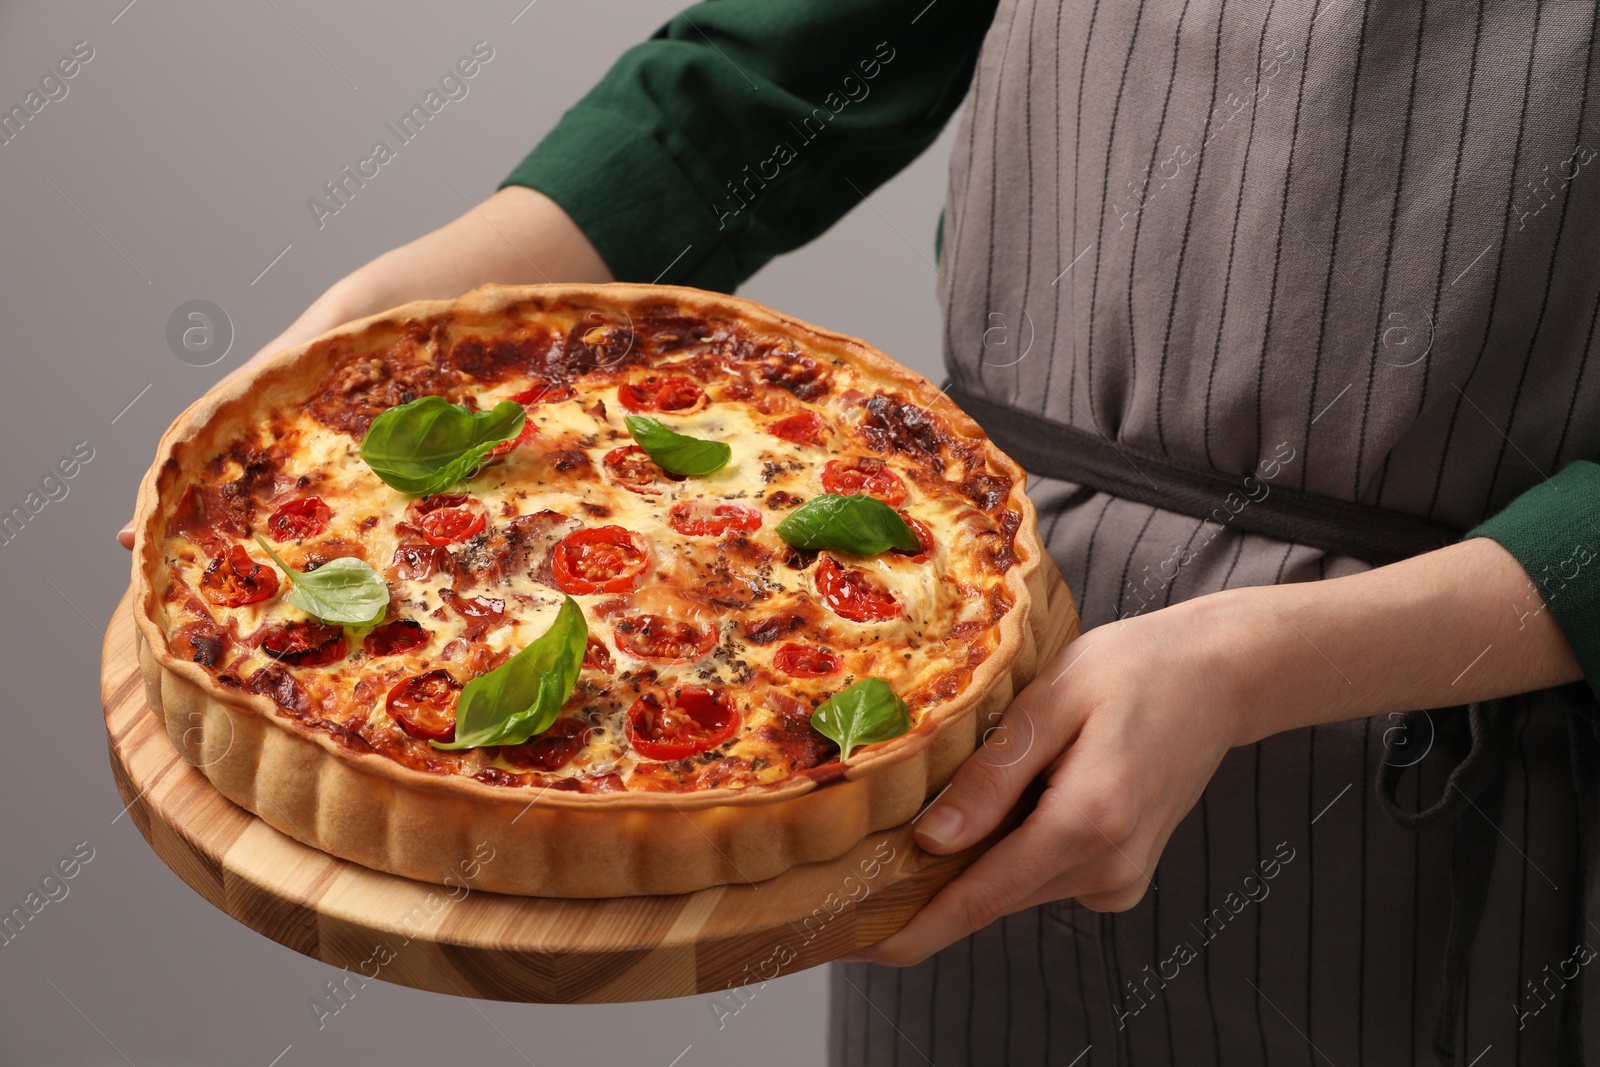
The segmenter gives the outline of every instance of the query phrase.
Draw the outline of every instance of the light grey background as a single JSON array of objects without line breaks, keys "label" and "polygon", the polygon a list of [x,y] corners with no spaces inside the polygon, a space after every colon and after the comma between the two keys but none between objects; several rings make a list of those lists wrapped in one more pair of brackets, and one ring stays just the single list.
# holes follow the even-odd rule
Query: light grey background
[{"label": "light grey background", "polygon": [[[820,969],[768,984],[721,1029],[706,997],[623,1006],[559,1007],[473,1002],[372,982],[319,1032],[309,1003],[339,971],[285,949],[217,912],[157,860],[121,809],[107,764],[96,669],[102,628],[128,582],[128,555],[113,543],[161,431],[184,406],[290,322],[329,282],[373,256],[454,217],[488,192],[617,55],[675,13],[674,0],[562,0],[316,4],[312,0],[7,2],[0,4],[0,105],[9,110],[80,40],[95,55],[0,153],[0,321],[6,323],[0,401],[0,514],[21,503],[56,462],[86,441],[94,457],[0,553],[7,608],[2,640],[5,743],[0,752],[0,914],[11,911],[82,841],[95,856],[13,940],[0,946],[0,1064],[222,1065],[477,1062],[668,1067],[760,1062],[823,1063],[826,985]],[[741,292],[795,315],[863,337],[931,377],[940,373],[932,241],[949,148],[950,131],[931,152],[814,245],[767,268]],[[305,204],[480,39],[494,47],[494,60],[320,232]],[[236,330],[230,353],[216,365],[198,369],[175,358],[165,341],[169,314],[194,298],[221,305]]]}]

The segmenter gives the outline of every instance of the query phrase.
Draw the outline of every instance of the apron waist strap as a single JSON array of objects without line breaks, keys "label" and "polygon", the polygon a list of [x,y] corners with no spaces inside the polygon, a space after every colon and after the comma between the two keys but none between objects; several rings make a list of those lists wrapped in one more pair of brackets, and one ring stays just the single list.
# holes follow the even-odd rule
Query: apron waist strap
[{"label": "apron waist strap", "polygon": [[1462,531],[1423,517],[1278,486],[1254,472],[1242,477],[1189,466],[1114,443],[1099,433],[1074,427],[951,386],[946,394],[974,418],[1001,449],[1032,473],[1084,486],[1121,498],[1283,541],[1317,548],[1377,564],[1392,562],[1456,543]]}]

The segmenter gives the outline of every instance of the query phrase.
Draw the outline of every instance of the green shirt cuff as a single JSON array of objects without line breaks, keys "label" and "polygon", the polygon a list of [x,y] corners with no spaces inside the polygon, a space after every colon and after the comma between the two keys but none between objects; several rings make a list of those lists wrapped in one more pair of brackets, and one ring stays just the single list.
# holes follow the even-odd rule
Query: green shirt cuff
[{"label": "green shirt cuff", "polygon": [[[1569,464],[1551,478],[1520,495],[1496,515],[1469,531],[1465,537],[1488,537],[1506,549],[1523,565],[1568,641],[1591,690],[1600,699],[1600,562],[1600,464],[1580,459]],[[1530,605],[1531,614],[1545,609]]]}]

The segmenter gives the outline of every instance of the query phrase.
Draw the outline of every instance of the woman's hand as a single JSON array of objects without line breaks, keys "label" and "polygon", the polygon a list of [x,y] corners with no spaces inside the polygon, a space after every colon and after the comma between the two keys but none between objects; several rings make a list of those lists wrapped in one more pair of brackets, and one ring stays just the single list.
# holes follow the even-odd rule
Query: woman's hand
[{"label": "woman's hand", "polygon": [[[333,285],[288,328],[228,375],[230,379],[252,368],[267,357],[310,340],[345,323],[415,300],[452,298],[486,283],[527,284],[542,282],[609,282],[613,279],[602,257],[566,213],[545,195],[524,187],[513,186],[500,190],[447,225],[371,261]],[[131,521],[116,535],[125,549],[133,546],[133,529]]]},{"label": "woman's hand", "polygon": [[1044,775],[1047,786],[1027,819],[935,897],[905,928],[858,957],[893,965],[909,965],[1011,913],[1045,902],[1072,897],[1095,911],[1122,911],[1142,900],[1168,837],[1195,803],[1241,728],[1241,702],[1248,698],[1206,637],[1208,605],[1204,599],[1091,630],[1039,671],[916,825],[919,845],[934,853],[956,852],[977,843],[1000,823],[1034,777]]},{"label": "woman's hand", "polygon": [[1227,750],[1293,728],[1419,708],[1447,707],[1572,682],[1582,677],[1568,643],[1519,562],[1497,543],[1481,537],[1369,572],[1330,580],[1216,593],[1089,631],[1043,668],[915,825],[919,845],[937,855],[966,849],[993,831],[1036,775],[1047,783],[1033,813],[930,901],[904,929],[850,958],[909,966],[1005,915],[1045,902],[1073,897],[1093,911],[1124,911],[1142,900],[1166,841],[1201,794]]}]

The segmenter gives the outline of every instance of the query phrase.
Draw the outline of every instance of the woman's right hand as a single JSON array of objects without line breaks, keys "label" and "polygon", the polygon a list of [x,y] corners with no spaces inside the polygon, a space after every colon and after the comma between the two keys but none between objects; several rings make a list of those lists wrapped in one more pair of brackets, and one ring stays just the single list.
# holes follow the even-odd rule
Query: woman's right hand
[{"label": "woman's right hand", "polygon": [[[608,282],[614,280],[602,257],[562,208],[543,194],[522,186],[503,188],[447,225],[382,255],[335,283],[284,331],[228,375],[225,381],[246,372],[269,356],[312,339],[347,322],[415,300],[452,298],[487,283],[528,284],[543,282]],[[131,521],[116,536],[121,545],[133,548],[133,525]]]}]

